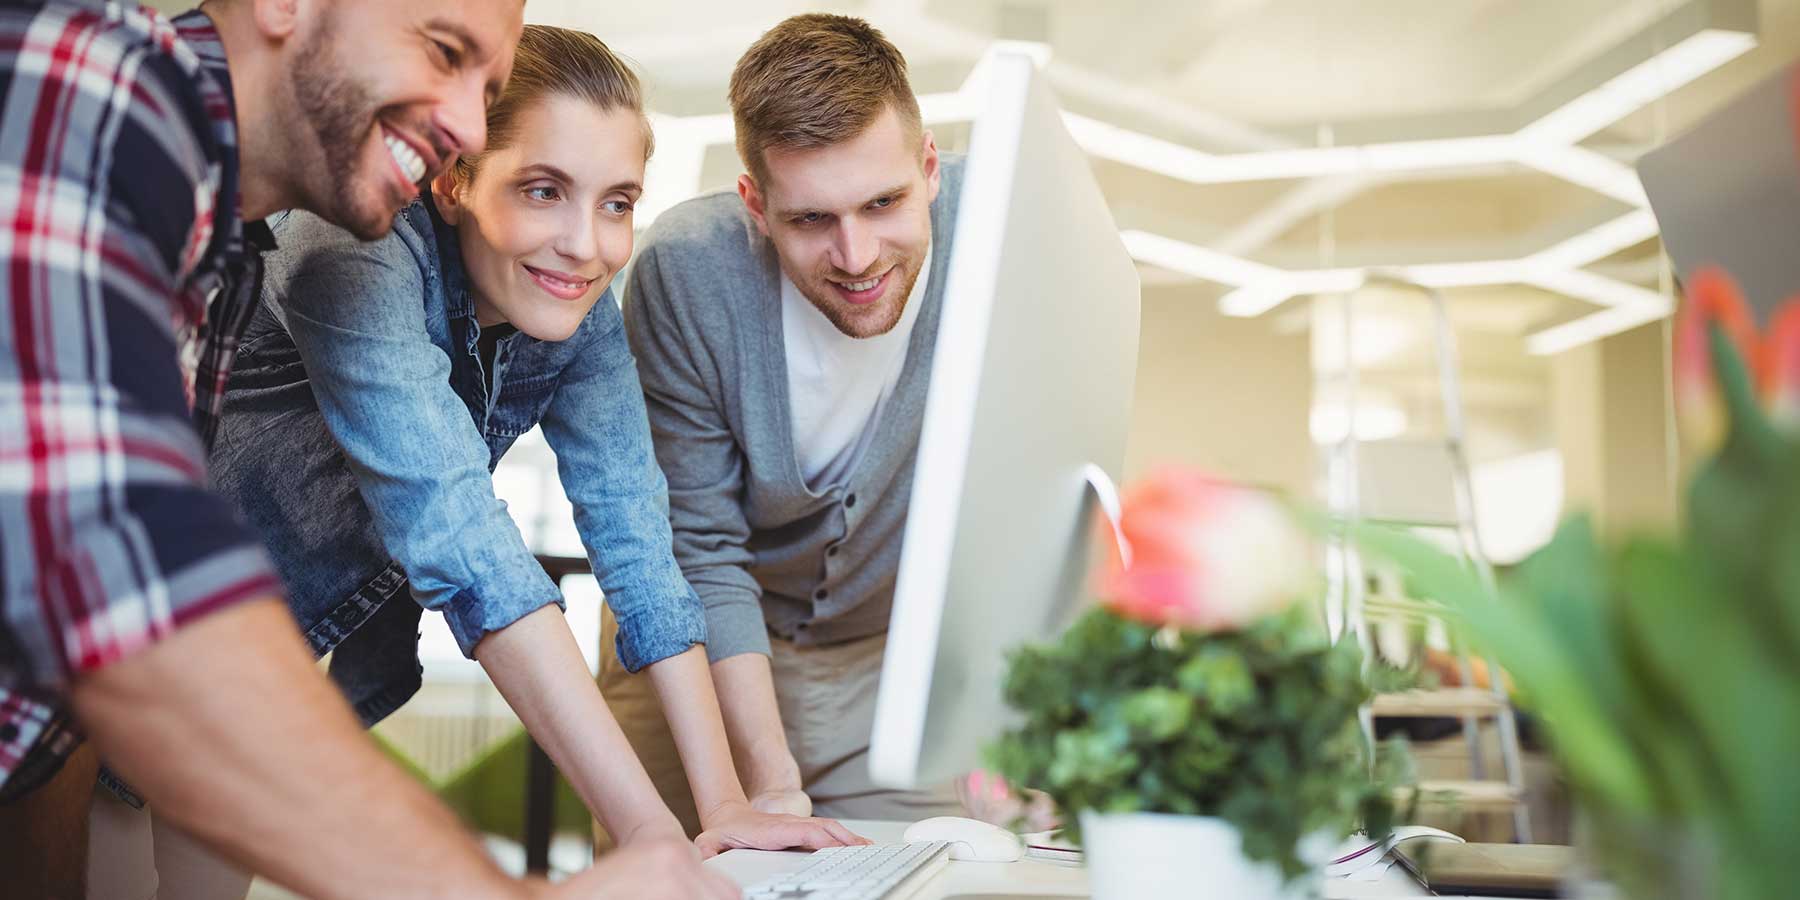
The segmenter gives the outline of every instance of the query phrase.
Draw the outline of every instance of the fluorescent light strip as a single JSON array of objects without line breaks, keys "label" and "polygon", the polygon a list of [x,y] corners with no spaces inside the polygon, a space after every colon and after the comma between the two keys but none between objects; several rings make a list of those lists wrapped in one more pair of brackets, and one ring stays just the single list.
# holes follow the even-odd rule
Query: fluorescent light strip
[{"label": "fluorescent light strip", "polygon": [[[1654,306],[1662,303],[1660,294],[1575,268],[1634,244],[1654,234],[1654,221],[1646,211],[1635,211],[1568,240],[1546,252],[1519,259],[1430,264],[1393,267],[1394,275],[1427,287],[1445,288],[1511,284],[1529,284],[1605,306]],[[1153,233],[1132,229],[1121,236],[1133,259],[1238,288],[1220,300],[1220,313],[1239,318],[1259,315],[1297,295],[1352,291],[1363,283],[1364,271],[1352,268],[1287,271]]]},{"label": "fluorescent light strip", "polygon": [[1139,230],[1126,230],[1120,236],[1128,251],[1134,259],[1193,276],[1233,286],[1242,286],[1288,279],[1289,275],[1282,270],[1181,241]]},{"label": "fluorescent light strip", "polygon": [[1196,184],[1206,184],[1293,179],[1359,173],[1408,171],[1487,165],[1514,161],[1518,146],[1511,136],[1499,135],[1353,146],[1303,148],[1216,155],[1075,114],[1064,113],[1065,125],[1081,147],[1092,155]]},{"label": "fluorescent light strip", "polygon": [[1613,307],[1530,335],[1526,342],[1527,351],[1534,355],[1552,355],[1626,331],[1667,317],[1672,312],[1672,304],[1664,298],[1658,297],[1658,303],[1646,305],[1632,304]]},{"label": "fluorescent light strip", "polygon": [[1414,171],[1519,162],[1641,208],[1647,202],[1632,170],[1594,152],[1570,145],[1745,52],[1757,43],[1754,34],[1710,29],[1694,35],[1557,109],[1515,134],[1332,147],[1301,148],[1216,155],[1081,116],[1065,113],[1065,122],[1080,145],[1091,154],[1198,184],[1303,178],[1362,172]]},{"label": "fluorescent light strip", "polygon": [[1541,271],[1528,259],[1509,260],[1479,261],[1440,264],[1429,264],[1401,267],[1398,272],[1407,280],[1426,287],[1446,288],[1523,283]]},{"label": "fluorescent light strip", "polygon": [[1074,113],[1064,112],[1063,121],[1071,136],[1089,154],[1182,180],[1197,183],[1211,183],[1217,157],[1181,144],[1167,141]]},{"label": "fluorescent light strip", "polygon": [[1588,149],[1580,147],[1538,147],[1522,144],[1517,162],[1576,185],[1581,186],[1635,207],[1646,207],[1648,201],[1636,172],[1631,167]]},{"label": "fluorescent light strip", "polygon": [[1221,298],[1218,307],[1222,315],[1242,318],[1253,318],[1281,304],[1297,294],[1292,284],[1283,278],[1277,281],[1239,288]]},{"label": "fluorescent light strip", "polygon": [[1658,225],[1652,212],[1646,209],[1638,209],[1570,238],[1550,248],[1531,255],[1528,260],[1533,264],[1547,270],[1571,270],[1583,267],[1655,237],[1659,232]]},{"label": "fluorescent light strip", "polygon": [[1640,108],[1681,87],[1756,46],[1756,36],[1742,32],[1706,28],[1580,96],[1521,130],[1518,136],[1527,142],[1547,146],[1565,146],[1577,143]]},{"label": "fluorescent light strip", "polygon": [[1669,307],[1669,302],[1658,292],[1581,270],[1543,272],[1529,277],[1528,283],[1550,291],[1609,307]]}]

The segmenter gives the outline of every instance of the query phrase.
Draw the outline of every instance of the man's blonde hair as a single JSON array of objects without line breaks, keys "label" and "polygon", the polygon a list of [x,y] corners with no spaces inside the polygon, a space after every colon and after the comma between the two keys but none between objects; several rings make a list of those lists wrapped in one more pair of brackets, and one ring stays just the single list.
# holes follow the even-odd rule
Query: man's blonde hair
[{"label": "man's blonde hair", "polygon": [[886,107],[892,107],[910,136],[923,134],[919,107],[908,80],[905,59],[881,32],[860,18],[829,14],[804,14],[788,18],[761,36],[740,59],[731,77],[729,93],[740,157],[756,181],[766,182],[764,153],[770,148],[805,149],[834,145],[863,133]]}]

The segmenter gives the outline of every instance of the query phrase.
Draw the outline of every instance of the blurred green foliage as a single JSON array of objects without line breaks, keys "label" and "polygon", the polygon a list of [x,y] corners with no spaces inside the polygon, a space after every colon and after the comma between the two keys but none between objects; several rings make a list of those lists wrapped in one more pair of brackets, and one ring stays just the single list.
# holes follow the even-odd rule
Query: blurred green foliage
[{"label": "blurred green foliage", "polygon": [[1459,618],[1470,640],[1490,651],[1514,678],[1522,704],[1545,722],[1555,755],[1579,797],[1599,865],[1634,899],[1692,896],[1733,900],[1787,897],[1800,892],[1800,855],[1785,846],[1800,828],[1800,535],[1800,439],[1773,426],[1758,408],[1748,373],[1733,346],[1715,327],[1711,336],[1714,362],[1733,425],[1718,455],[1698,469],[1690,485],[1686,527],[1680,536],[1639,536],[1606,548],[1583,516],[1567,521],[1552,541],[1493,591],[1458,562],[1402,532],[1363,526],[1353,531],[1361,546],[1404,567],[1426,596],[1444,604]]}]

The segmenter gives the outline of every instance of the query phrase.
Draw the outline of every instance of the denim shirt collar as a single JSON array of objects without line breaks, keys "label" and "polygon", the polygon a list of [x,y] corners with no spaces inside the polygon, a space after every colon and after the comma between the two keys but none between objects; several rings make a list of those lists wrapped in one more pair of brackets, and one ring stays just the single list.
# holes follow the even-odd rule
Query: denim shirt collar
[{"label": "denim shirt collar", "polygon": [[[428,184],[422,191],[417,205],[422,211],[429,232],[437,250],[441,283],[445,294],[446,314],[452,320],[467,320],[474,325],[475,309],[455,227],[444,220],[437,209],[433,195]],[[470,328],[471,343],[478,328]]]}]

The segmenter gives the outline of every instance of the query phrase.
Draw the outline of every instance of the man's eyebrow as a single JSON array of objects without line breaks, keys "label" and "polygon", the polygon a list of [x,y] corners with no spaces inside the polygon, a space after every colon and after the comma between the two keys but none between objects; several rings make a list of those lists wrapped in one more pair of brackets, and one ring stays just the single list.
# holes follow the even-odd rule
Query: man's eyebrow
[{"label": "man's eyebrow", "polygon": [[827,215],[826,211],[809,208],[796,208],[792,209],[779,209],[776,214],[777,218],[790,219],[813,213],[818,213],[822,215]]},{"label": "man's eyebrow", "polygon": [[483,43],[463,24],[453,20],[438,17],[430,20],[426,23],[426,30],[435,30],[447,33],[461,43],[464,52],[472,54],[479,54],[485,49]]},{"label": "man's eyebrow", "polygon": [[[426,30],[435,30],[445,33],[462,45],[461,49],[465,56],[473,58],[485,58],[488,54],[488,48],[478,37],[461,22],[436,16],[426,22]],[[489,79],[485,87],[485,100],[488,105],[492,105],[498,98],[504,86],[504,77],[494,77]]]},{"label": "man's eyebrow", "polygon": [[[902,184],[876,192],[863,201],[858,205],[865,206],[877,199],[906,196],[910,190],[910,185]],[[776,214],[777,218],[792,218],[815,212],[825,215],[833,215],[830,211],[807,207],[809,208],[779,209]]]}]

